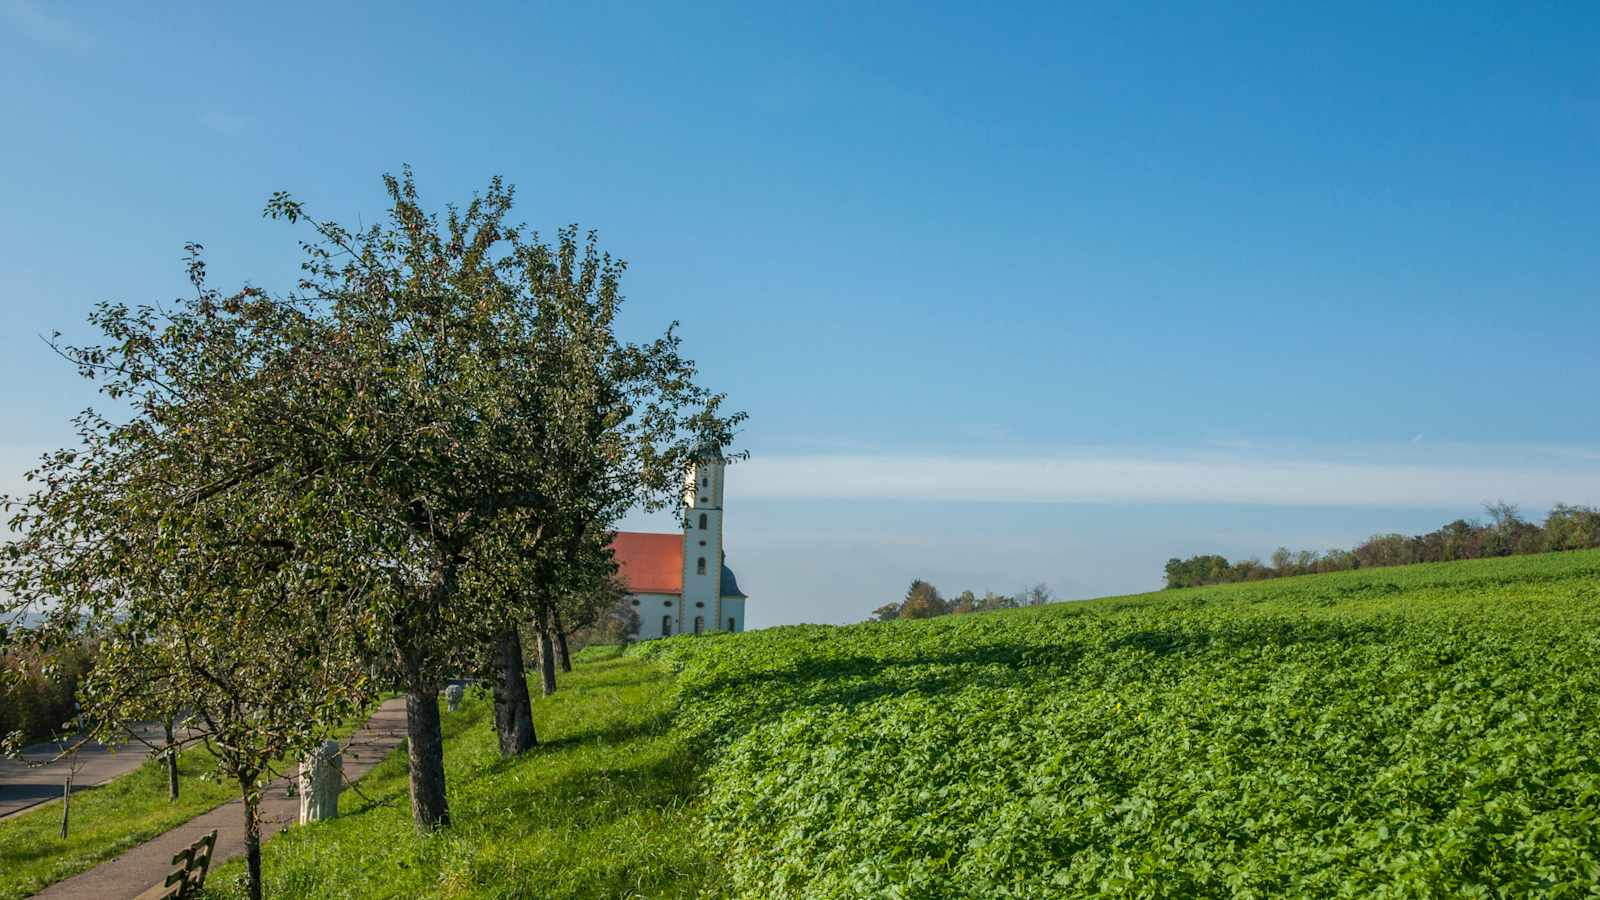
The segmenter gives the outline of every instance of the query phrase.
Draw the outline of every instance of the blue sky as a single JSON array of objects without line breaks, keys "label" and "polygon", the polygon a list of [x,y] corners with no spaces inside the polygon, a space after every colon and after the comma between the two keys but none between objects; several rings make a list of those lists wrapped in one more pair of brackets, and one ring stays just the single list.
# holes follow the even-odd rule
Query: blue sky
[{"label": "blue sky", "polygon": [[69,440],[67,417],[94,398],[36,337],[55,328],[74,335],[95,300],[155,301],[182,293],[181,244],[204,242],[217,283],[285,287],[296,271],[295,233],[258,215],[270,191],[290,189],[322,216],[369,220],[383,210],[379,175],[409,161],[434,200],[460,200],[497,172],[519,186],[523,219],[544,230],[579,221],[629,262],[627,330],[644,338],[676,318],[707,379],[752,414],[744,441],[754,458],[729,476],[728,554],[752,600],[751,623],[856,620],[922,575],[946,589],[1011,590],[1043,579],[1071,598],[1157,587],[1166,557],[1203,551],[1267,555],[1276,545],[1345,546],[1377,530],[1423,530],[1503,497],[1537,513],[1556,499],[1600,504],[1599,308],[1600,8],[1581,4],[1345,4],[1324,12],[1287,5],[750,5],[512,4],[429,11],[328,4],[182,13],[127,6],[0,1],[0,486],[15,490],[31,456]]}]

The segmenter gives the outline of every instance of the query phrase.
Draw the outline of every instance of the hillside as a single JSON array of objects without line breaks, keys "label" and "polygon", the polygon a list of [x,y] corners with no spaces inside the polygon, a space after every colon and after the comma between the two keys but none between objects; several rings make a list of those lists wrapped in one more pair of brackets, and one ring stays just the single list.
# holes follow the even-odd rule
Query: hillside
[{"label": "hillside", "polygon": [[749,897],[1192,895],[1585,895],[1600,886],[1600,550],[1358,571],[1056,605],[1042,609],[846,627],[788,627],[734,636],[653,642],[638,651],[679,669],[677,729],[711,761],[703,799],[706,841],[722,850],[730,891]]}]

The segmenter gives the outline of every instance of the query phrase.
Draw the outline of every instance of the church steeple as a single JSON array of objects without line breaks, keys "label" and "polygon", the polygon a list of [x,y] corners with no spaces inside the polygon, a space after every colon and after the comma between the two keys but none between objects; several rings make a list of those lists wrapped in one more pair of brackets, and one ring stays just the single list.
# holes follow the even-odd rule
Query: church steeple
[{"label": "church steeple", "polygon": [[680,630],[703,632],[727,628],[721,603],[723,558],[724,459],[716,447],[702,446],[687,476],[684,495],[687,517],[684,533],[684,572]]}]

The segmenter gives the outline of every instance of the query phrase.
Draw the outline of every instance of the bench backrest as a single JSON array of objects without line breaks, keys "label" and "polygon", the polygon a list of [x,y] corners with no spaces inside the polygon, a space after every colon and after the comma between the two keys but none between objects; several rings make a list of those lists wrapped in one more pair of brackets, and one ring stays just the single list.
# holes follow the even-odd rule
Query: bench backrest
[{"label": "bench backrest", "polygon": [[164,886],[165,890],[157,895],[161,900],[176,900],[197,895],[203,886],[213,855],[218,832],[214,830],[174,856],[171,861],[177,868],[167,876]]}]

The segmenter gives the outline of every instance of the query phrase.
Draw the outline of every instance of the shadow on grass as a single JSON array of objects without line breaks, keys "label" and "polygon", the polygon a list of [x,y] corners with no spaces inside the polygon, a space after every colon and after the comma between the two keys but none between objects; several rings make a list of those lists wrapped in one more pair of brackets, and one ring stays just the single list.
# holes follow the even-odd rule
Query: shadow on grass
[{"label": "shadow on grass", "polygon": [[822,707],[854,707],[892,696],[941,696],[980,686],[989,689],[1038,686],[1040,682],[1071,675],[1085,655],[1133,654],[1129,661],[1218,651],[1233,652],[1243,648],[1332,644],[1380,644],[1395,638],[1394,628],[1387,623],[1265,618],[1256,620],[1207,623],[1205,627],[1141,629],[1096,642],[1041,642],[1032,633],[957,651],[940,651],[937,632],[918,636],[889,650],[884,656],[857,655],[804,657],[783,668],[722,674],[687,688],[682,700],[684,708],[701,703],[711,706],[731,692],[748,699],[701,726],[693,738],[699,751],[735,738],[759,722],[789,711]]},{"label": "shadow on grass", "polygon": [[[610,746],[623,744],[639,738],[665,734],[670,728],[672,720],[671,710],[664,710],[643,720],[615,723],[596,729],[585,729],[553,740],[540,742],[529,754],[557,752],[569,749],[588,746]],[[512,763],[518,759],[502,759],[499,763]]]}]

